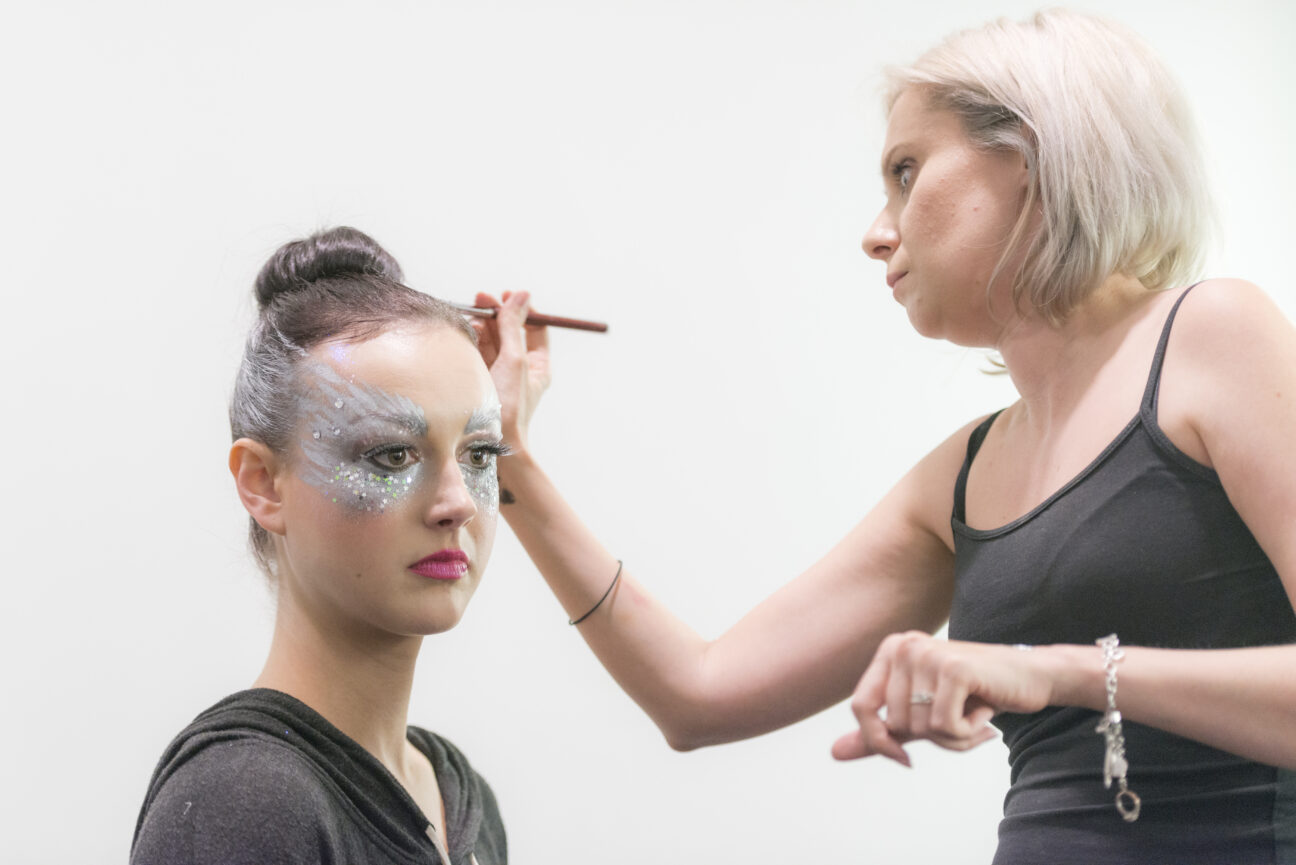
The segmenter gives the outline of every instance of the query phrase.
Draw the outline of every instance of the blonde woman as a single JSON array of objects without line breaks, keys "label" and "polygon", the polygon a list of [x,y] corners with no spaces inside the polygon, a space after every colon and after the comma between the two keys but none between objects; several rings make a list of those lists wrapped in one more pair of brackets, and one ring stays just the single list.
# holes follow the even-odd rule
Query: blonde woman
[{"label": "blonde woman", "polygon": [[[1266,863],[1296,861],[1296,613],[1296,331],[1257,287],[1237,279],[1201,279],[1198,268],[1210,212],[1188,111],[1167,72],[1138,37],[1077,13],[1052,12],[954,35],[891,77],[881,163],[887,201],[862,243],[919,334],[998,351],[1021,397],[998,414],[970,421],[919,462],[839,544],[714,641],[703,640],[667,610],[584,527],[544,475],[527,445],[526,426],[548,379],[548,353],[541,333],[522,337],[526,296],[505,296],[497,326],[483,327],[481,343],[503,400],[504,433],[517,450],[500,464],[507,520],[598,658],[679,750],[754,736],[792,723],[848,697],[858,724],[832,746],[840,760],[878,755],[908,764],[904,743],[922,738],[959,751],[1003,732],[1013,771],[995,863]],[[929,636],[948,621],[950,641]]]}]

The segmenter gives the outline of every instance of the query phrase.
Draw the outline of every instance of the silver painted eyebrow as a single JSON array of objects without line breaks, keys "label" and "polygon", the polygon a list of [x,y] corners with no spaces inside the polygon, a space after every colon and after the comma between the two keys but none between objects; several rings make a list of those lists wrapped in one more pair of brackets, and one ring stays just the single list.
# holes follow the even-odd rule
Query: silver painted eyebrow
[{"label": "silver painted eyebrow", "polygon": [[406,430],[416,436],[422,437],[427,435],[428,429],[425,418],[419,414],[409,413],[381,413],[367,416],[374,419],[386,422]]},{"label": "silver painted eyebrow", "polygon": [[485,430],[491,430],[501,425],[502,411],[500,404],[494,404],[489,406],[483,406],[474,410],[464,427],[464,434]]},{"label": "silver painted eyebrow", "polygon": [[315,380],[313,384],[328,406],[336,410],[345,408],[357,413],[389,421],[409,430],[417,435],[426,436],[428,429],[425,414],[421,408],[407,397],[359,382],[347,382],[328,364],[314,363],[309,365],[308,370]]}]

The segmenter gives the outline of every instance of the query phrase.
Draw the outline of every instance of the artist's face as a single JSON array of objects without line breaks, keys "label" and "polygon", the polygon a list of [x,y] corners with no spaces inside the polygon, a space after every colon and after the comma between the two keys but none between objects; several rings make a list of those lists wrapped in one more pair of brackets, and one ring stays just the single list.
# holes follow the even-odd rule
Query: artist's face
[{"label": "artist's face", "polygon": [[987,285],[1023,206],[1027,180],[1024,158],[1015,153],[987,152],[972,146],[956,114],[930,106],[923,92],[911,87],[897,99],[890,116],[882,160],[887,202],[865,236],[862,247],[869,256],[887,263],[887,280],[918,333],[964,345],[993,346],[1012,308],[1009,296],[1016,263],[999,273],[987,303]]},{"label": "artist's face", "polygon": [[285,534],[278,540],[281,595],[286,591],[325,627],[373,629],[403,636],[444,631],[458,622],[486,566],[494,538],[498,509],[496,457],[500,449],[500,406],[489,374],[475,347],[461,333],[443,326],[408,326],[360,343],[331,343],[317,348],[298,370],[301,409],[294,448],[277,480],[282,494]]}]

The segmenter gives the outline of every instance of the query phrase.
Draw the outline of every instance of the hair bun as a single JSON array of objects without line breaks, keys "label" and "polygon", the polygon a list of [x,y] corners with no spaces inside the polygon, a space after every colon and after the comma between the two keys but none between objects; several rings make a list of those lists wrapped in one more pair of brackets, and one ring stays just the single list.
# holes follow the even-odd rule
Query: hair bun
[{"label": "hair bun", "polygon": [[356,275],[378,276],[396,282],[403,282],[403,272],[394,258],[369,236],[354,228],[340,226],[282,245],[264,265],[255,280],[254,291],[260,309],[264,310],[277,296],[298,290],[318,280]]}]

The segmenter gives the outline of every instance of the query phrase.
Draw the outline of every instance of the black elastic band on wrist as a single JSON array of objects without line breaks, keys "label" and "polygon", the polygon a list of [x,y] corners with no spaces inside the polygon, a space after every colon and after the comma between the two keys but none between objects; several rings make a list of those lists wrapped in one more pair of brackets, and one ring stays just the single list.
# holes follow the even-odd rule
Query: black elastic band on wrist
[{"label": "black elastic band on wrist", "polygon": [[568,624],[573,626],[581,623],[600,607],[604,601],[608,598],[619,580],[622,570],[622,560],[618,560],[618,567],[613,579],[609,586],[603,595],[590,610],[580,617],[574,620],[569,620]]}]

